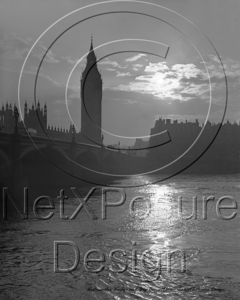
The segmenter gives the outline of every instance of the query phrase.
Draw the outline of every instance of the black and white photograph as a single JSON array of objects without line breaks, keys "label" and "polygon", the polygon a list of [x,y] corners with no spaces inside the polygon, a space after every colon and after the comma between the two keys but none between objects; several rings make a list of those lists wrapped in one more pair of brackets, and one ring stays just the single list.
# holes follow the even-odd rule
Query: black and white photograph
[{"label": "black and white photograph", "polygon": [[234,0],[54,0],[0,0],[0,300],[65,300],[69,299],[90,300],[128,300],[139,299],[196,300],[207,299],[240,300],[240,64],[240,0]]}]

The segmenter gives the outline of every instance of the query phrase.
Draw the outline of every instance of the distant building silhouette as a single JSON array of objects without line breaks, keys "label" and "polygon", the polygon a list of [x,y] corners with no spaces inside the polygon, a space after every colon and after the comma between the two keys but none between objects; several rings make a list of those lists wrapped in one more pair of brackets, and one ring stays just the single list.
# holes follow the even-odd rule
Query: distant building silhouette
[{"label": "distant building silhouette", "polygon": [[[200,158],[191,169],[200,173],[207,172],[219,173],[238,172],[240,169],[240,125],[236,123],[231,123],[228,121],[220,127],[221,123],[214,124],[207,121],[205,128],[199,124],[198,119],[194,122],[185,121],[185,123],[175,120],[165,119],[160,119],[156,121],[155,125],[151,130],[151,137],[149,141],[149,148],[147,158],[153,162],[162,162],[162,165],[170,164],[172,161],[176,160],[185,152],[184,156],[176,163],[180,166],[186,166],[186,161],[190,163],[195,161],[198,157]],[[165,137],[157,134],[167,130],[172,140],[164,145]]]},{"label": "distant building silhouette", "polygon": [[[68,140],[70,141],[72,136],[71,130],[71,126],[68,130],[47,125],[47,107],[46,103],[42,109],[38,101],[36,109],[33,103],[29,109],[27,103],[24,104],[24,124],[20,120],[18,125],[20,133],[27,133],[26,129],[30,134],[39,136],[46,137],[46,133],[50,138]],[[13,133],[15,124],[14,114],[14,109],[12,105],[7,103],[4,108],[4,104],[0,110],[0,131],[11,133]],[[76,137],[80,139],[80,134]]]}]

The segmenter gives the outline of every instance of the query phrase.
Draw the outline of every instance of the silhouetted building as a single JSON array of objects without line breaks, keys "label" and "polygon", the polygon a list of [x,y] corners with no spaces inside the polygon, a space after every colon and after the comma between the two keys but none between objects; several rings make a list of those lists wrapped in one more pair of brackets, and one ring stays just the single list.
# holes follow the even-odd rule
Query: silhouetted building
[{"label": "silhouetted building", "polygon": [[[97,59],[93,49],[93,44],[91,39],[91,44],[85,68],[82,74],[82,77],[80,82],[81,86],[81,131],[75,134],[75,141],[91,144],[102,144],[102,135],[101,131],[102,121],[102,82],[101,75],[97,67]],[[45,137],[48,135],[49,138],[67,140],[72,140],[72,124],[69,129],[61,128],[54,126],[49,126],[47,118],[47,104],[42,108],[38,100],[36,107],[32,104],[31,109],[25,102],[24,109],[24,125],[21,121],[19,124],[20,132],[23,133],[27,131],[32,134]],[[13,114],[13,107],[7,103],[5,108],[3,105],[0,114],[0,130],[5,132],[14,133],[15,120]]]},{"label": "silhouetted building", "polygon": [[133,147],[132,148],[132,149],[136,149],[135,154],[136,152],[136,156],[142,157],[146,157],[148,150],[149,145],[149,141],[145,141],[140,138],[137,138],[135,141],[135,143]]},{"label": "silhouetted building", "polygon": [[102,124],[102,80],[101,75],[97,67],[97,59],[93,49],[92,39],[89,53],[87,57],[87,61],[86,66],[82,74],[80,83],[81,87],[81,130],[82,136],[86,138],[86,143],[93,143],[102,144],[102,134],[101,130]]},{"label": "silhouetted building", "polygon": [[[72,139],[71,124],[69,130],[61,128],[57,128],[52,126],[47,126],[47,107],[46,103],[42,109],[38,101],[36,109],[33,104],[29,109],[27,103],[24,104],[24,124],[20,120],[18,124],[19,132],[27,134],[27,131],[32,135],[47,137],[55,139],[70,140]],[[4,104],[0,110],[0,131],[10,133],[14,133],[15,122],[14,113],[14,109],[11,104],[9,106],[8,102],[4,108]],[[80,134],[76,134],[76,140],[81,138]]]},{"label": "silhouetted building", "polygon": [[3,104],[2,107],[2,109],[0,111],[0,125],[1,131],[9,132],[13,133],[14,131],[15,122],[13,114],[13,108],[11,102],[9,105],[7,102],[6,106],[5,108]]},{"label": "silhouetted building", "polygon": [[[229,121],[223,124],[213,124],[208,121],[204,126],[199,124],[198,120],[192,122],[186,121],[185,123],[174,120],[173,122],[169,119],[164,120],[160,118],[160,119],[156,121],[154,128],[151,129],[151,137],[149,141],[149,149],[147,157],[153,163],[159,162],[160,167],[170,164],[175,160],[175,166],[181,167],[193,163],[191,170],[201,173],[206,172],[220,173],[237,172],[240,170],[240,125],[236,123],[230,123]],[[169,132],[164,134],[159,134],[165,131]],[[196,161],[197,157],[200,160]]]},{"label": "silhouetted building", "polygon": [[40,106],[40,104],[38,100],[37,107],[35,108],[33,104],[31,109],[30,107],[29,110],[27,104],[25,101],[24,110],[24,123],[27,128],[36,130],[38,136],[43,136],[45,135],[44,130],[46,133],[47,125],[47,107],[45,103],[43,110]]}]

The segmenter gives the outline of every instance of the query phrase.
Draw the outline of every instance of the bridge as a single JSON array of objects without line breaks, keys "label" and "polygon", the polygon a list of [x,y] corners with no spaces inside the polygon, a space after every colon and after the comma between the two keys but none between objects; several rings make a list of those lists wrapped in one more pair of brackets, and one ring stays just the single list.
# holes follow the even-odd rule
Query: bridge
[{"label": "bridge", "polygon": [[22,195],[23,187],[27,187],[32,190],[31,194],[35,196],[39,193],[55,193],[66,186],[69,188],[73,186],[85,185],[89,183],[103,185],[108,181],[119,179],[118,175],[125,174],[129,174],[130,169],[134,171],[139,163],[139,158],[122,152],[116,149],[111,149],[101,146],[76,142],[73,134],[71,141],[67,141],[58,139],[50,139],[39,136],[31,136],[14,131],[15,133],[0,132],[0,184],[1,188],[5,186],[10,188],[13,193]]}]

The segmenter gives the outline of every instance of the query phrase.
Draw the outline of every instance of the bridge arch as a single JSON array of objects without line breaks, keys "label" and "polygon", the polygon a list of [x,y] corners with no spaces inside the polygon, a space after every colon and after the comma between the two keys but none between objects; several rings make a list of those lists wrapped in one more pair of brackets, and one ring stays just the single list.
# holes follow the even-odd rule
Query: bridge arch
[{"label": "bridge arch", "polygon": [[27,155],[31,152],[34,151],[38,151],[38,149],[41,151],[45,149],[50,149],[54,151],[56,151],[60,153],[67,158],[67,155],[65,151],[57,147],[50,147],[47,145],[40,145],[37,147],[33,145],[32,146],[25,148],[22,152],[20,156],[21,161],[26,155]]}]

